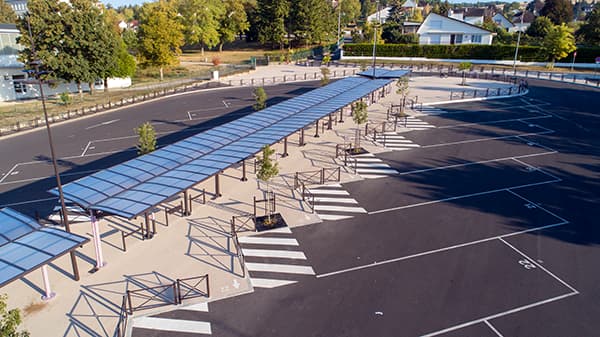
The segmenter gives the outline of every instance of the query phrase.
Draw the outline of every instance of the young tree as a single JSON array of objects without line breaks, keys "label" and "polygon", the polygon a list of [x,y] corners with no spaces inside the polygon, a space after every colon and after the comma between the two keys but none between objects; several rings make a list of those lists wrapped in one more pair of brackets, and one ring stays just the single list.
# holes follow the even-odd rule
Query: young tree
[{"label": "young tree", "polygon": [[573,6],[569,0],[546,0],[544,6],[540,11],[540,15],[548,17],[554,24],[558,25],[562,23],[568,23],[573,21]]},{"label": "young tree", "polygon": [[597,3],[592,11],[588,16],[585,23],[581,26],[577,33],[578,37],[582,39],[585,44],[592,46],[596,46],[600,45],[600,3]]},{"label": "young tree", "polygon": [[289,14],[290,8],[290,4],[289,0],[257,0],[258,27],[258,39],[260,43],[270,43],[273,48],[277,43],[282,51],[287,32],[285,24]]},{"label": "young tree", "polygon": [[527,29],[525,33],[532,37],[541,38],[547,35],[549,31],[553,25],[552,21],[548,18],[544,16],[540,16],[535,19]]},{"label": "young tree", "polygon": [[156,149],[156,142],[157,142],[155,130],[153,126],[149,122],[145,122],[137,128],[136,127],[135,131],[138,136],[138,143],[136,146],[139,155],[143,155],[151,152]]},{"label": "young tree", "polygon": [[353,104],[352,109],[353,113],[352,116],[353,120],[357,125],[355,136],[355,141],[354,152],[358,152],[360,148],[360,125],[361,125],[367,122],[368,118],[367,106],[365,102],[360,101]]},{"label": "young tree", "polygon": [[462,80],[461,85],[466,85],[466,77],[465,72],[466,70],[470,70],[472,65],[470,62],[462,62],[458,65],[458,69],[462,71]]},{"label": "young tree", "polygon": [[250,28],[245,8],[245,1],[235,0],[224,0],[225,10],[225,15],[223,15],[220,22],[219,33],[220,36],[219,51],[222,51],[223,45],[225,43],[234,41],[237,34],[241,34]]},{"label": "young tree", "polygon": [[200,43],[202,55],[204,55],[204,47],[213,48],[220,42],[219,35],[220,20],[225,14],[226,9],[224,3],[219,0],[180,0],[179,5],[179,14],[181,17],[184,29],[184,35],[186,44],[191,45]]},{"label": "young tree", "polygon": [[19,309],[15,309],[7,310],[7,300],[8,298],[6,294],[0,296],[0,336],[13,337],[28,337],[31,335],[26,331],[18,331],[18,327],[22,322],[21,314]]},{"label": "young tree", "polygon": [[253,95],[255,98],[255,103],[252,108],[256,111],[262,110],[262,109],[266,108],[267,95],[263,87],[258,87],[253,90]]},{"label": "young tree", "polygon": [[560,59],[566,57],[570,53],[576,50],[575,42],[573,34],[571,29],[563,23],[564,24],[553,26],[548,33],[544,39],[542,46],[546,51],[548,55],[551,62],[553,63],[556,59]]},{"label": "young tree", "polygon": [[405,118],[405,127],[407,122],[406,118],[407,116],[405,112],[406,98],[409,92],[409,80],[408,76],[401,76],[396,82],[396,93],[402,96],[401,103],[400,111],[395,115],[396,122],[397,124],[398,118]]},{"label": "young tree", "polygon": [[163,0],[157,2],[149,3],[145,3],[142,8],[141,15],[141,23],[139,27],[140,54],[145,64],[159,67],[161,82],[163,79],[163,67],[176,63],[178,61],[177,56],[181,54],[180,47],[184,44],[183,32],[183,26],[178,22],[177,13],[173,3]]},{"label": "young tree", "polygon": [[12,7],[3,0],[0,0],[0,23],[15,23],[17,19],[17,17],[12,8]]},{"label": "young tree", "polygon": [[[270,157],[276,152],[268,145],[264,145],[262,148],[262,157],[259,157],[259,168],[257,174],[257,178],[265,182],[267,186],[267,195],[270,195],[270,190],[269,181],[273,178],[279,174],[278,162],[273,162]],[[267,221],[264,222],[268,225],[272,223],[271,216],[273,211],[271,208],[271,203],[267,202],[268,207],[267,214]]]},{"label": "young tree", "polygon": [[327,85],[330,81],[329,77],[330,71],[330,69],[326,67],[321,67],[323,68],[320,68],[322,76],[320,83],[322,87],[323,86]]}]

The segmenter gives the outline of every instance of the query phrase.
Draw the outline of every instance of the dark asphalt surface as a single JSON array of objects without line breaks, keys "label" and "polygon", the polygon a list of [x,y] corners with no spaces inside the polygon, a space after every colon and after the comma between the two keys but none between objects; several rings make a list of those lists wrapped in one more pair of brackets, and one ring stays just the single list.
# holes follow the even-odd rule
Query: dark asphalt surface
[{"label": "dark asphalt surface", "polygon": [[[208,314],[180,310],[157,315],[168,318],[209,321],[214,336],[418,336],[433,333],[440,336],[515,336],[532,337],[597,336],[600,329],[600,271],[597,267],[600,256],[600,232],[596,223],[599,217],[600,117],[598,113],[599,91],[582,87],[530,80],[531,93],[523,98],[460,104],[442,107],[454,113],[422,118],[433,125],[446,127],[406,133],[406,137],[420,144],[437,146],[382,154],[377,156],[404,174],[392,177],[344,184],[344,188],[369,211],[403,207],[373,214],[358,215],[350,219],[296,228],[292,231],[319,277],[304,279],[296,284],[272,289],[257,289],[254,293],[210,303]],[[180,333],[134,329],[134,336],[185,336]],[[493,122],[508,119],[527,118],[546,115],[553,116],[520,122]],[[539,155],[468,165],[464,163],[539,154]],[[545,134],[504,138],[500,137],[541,131]],[[527,187],[511,188],[526,184],[538,184]],[[488,124],[459,126],[479,122]]]},{"label": "dark asphalt surface", "polygon": [[[136,156],[135,145],[137,141],[134,129],[144,122],[149,121],[155,126],[158,138],[158,146],[169,144],[204,130],[238,118],[252,112],[251,106],[254,102],[252,95],[252,88],[222,88],[215,90],[202,90],[157,100],[103,114],[95,115],[52,126],[53,136],[63,183],[68,182],[100,169],[106,168]],[[39,129],[34,131],[6,138],[0,139],[0,151],[3,159],[0,163],[0,206],[10,205],[20,211],[31,214],[38,210],[43,215],[48,213],[55,204],[55,200],[21,204],[28,201],[53,197],[45,191],[56,186],[45,129]],[[271,105],[301,94],[318,86],[318,82],[301,82],[278,85],[265,88]]]}]

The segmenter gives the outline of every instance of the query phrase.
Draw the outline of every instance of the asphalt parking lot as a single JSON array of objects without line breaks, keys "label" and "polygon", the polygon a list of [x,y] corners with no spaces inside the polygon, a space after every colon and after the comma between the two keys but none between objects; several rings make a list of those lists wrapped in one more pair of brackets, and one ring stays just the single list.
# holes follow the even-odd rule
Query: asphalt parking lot
[{"label": "asphalt parking lot", "polygon": [[[598,102],[599,92],[531,80],[532,93],[527,97],[440,107],[448,113],[419,117],[436,128],[406,132],[403,136],[422,147],[383,153],[375,156],[399,172],[384,178],[357,181],[341,185],[367,212],[345,220],[331,221],[293,229],[292,233],[316,274],[292,284],[211,303],[206,313],[178,310],[155,316],[174,320],[209,321],[215,336],[596,336],[599,330],[600,273],[596,267],[600,252],[600,234],[597,228],[600,152],[597,136],[600,126],[594,102]],[[179,333],[134,328],[134,336],[183,336]]]}]

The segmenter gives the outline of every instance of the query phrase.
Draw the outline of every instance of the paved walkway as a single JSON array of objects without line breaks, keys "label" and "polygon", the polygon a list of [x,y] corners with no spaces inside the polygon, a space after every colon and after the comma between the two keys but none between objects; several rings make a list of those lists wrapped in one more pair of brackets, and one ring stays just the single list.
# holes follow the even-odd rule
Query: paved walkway
[{"label": "paved walkway", "polygon": [[[57,297],[46,303],[40,300],[43,285],[41,273],[37,271],[3,288],[10,297],[10,307],[19,307],[25,311],[24,327],[35,337],[56,336],[113,336],[125,290],[172,284],[176,279],[208,274],[210,279],[210,301],[251,291],[256,287],[273,287],[292,282],[311,275],[312,267],[302,263],[302,247],[295,247],[293,235],[288,232],[275,235],[278,240],[249,238],[256,234],[238,222],[241,246],[249,261],[244,272],[237,256],[238,252],[230,233],[230,220],[233,216],[251,214],[253,210],[253,197],[262,198],[266,187],[254,177],[253,160],[247,160],[248,181],[241,182],[241,166],[226,170],[221,176],[221,197],[213,200],[214,178],[196,186],[195,195],[205,188],[208,196],[206,205],[194,200],[193,214],[187,217],[171,216],[167,227],[163,211],[157,213],[157,234],[153,239],[141,241],[139,233],[126,238],[127,252],[123,251],[122,233],[139,228],[142,218],[129,221],[114,217],[100,220],[102,247],[107,265],[95,273],[88,273],[95,261],[94,247],[90,243],[78,251],[81,281],[77,282],[66,276],[71,270],[68,256],[59,259],[49,267],[50,280]],[[330,187],[310,187],[316,197],[314,214],[293,187],[295,171],[316,171],[323,168],[340,169],[341,182],[372,178],[378,175],[394,174],[367,156],[363,157],[356,171],[335,158],[335,144],[353,141],[356,128],[350,117],[346,115],[343,123],[336,122],[332,130],[320,131],[317,139],[315,127],[305,130],[306,146],[298,146],[298,135],[290,135],[288,146],[289,157],[281,158],[283,144],[274,145],[281,173],[269,184],[277,196],[277,208],[291,228],[337,218],[343,218],[364,210],[351,201],[338,199],[344,192],[335,181]],[[410,80],[410,97],[418,96],[418,102],[430,103],[448,98],[450,90],[465,87],[459,86],[460,78],[415,77]],[[406,126],[400,125],[388,139],[363,140],[361,145],[372,153],[410,148],[410,143],[404,142],[400,133],[411,129],[428,127],[426,123],[420,122],[417,115],[423,112],[409,110],[412,119]],[[234,78],[248,80],[261,78],[315,72],[316,68],[285,65],[259,69],[255,72]],[[369,107],[369,121],[374,124],[385,121],[388,106],[400,103],[400,97],[393,92]],[[292,266],[270,265],[261,258],[270,254],[285,254],[285,258],[299,261]],[[469,86],[480,88],[508,87],[506,83],[476,80],[469,80]],[[91,237],[91,228],[86,222],[72,226],[75,233]],[[279,270],[295,273],[298,277],[293,279],[273,276]],[[207,300],[201,297],[183,304],[190,305]],[[292,247],[294,251],[278,249],[277,243]],[[161,298],[168,300],[172,294],[167,291]],[[162,308],[172,310],[173,305]]]}]

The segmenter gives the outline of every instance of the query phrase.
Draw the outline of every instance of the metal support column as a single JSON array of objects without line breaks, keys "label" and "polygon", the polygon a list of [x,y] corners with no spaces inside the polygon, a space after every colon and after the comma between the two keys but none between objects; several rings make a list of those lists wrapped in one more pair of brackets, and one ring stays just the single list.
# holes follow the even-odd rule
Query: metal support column
[{"label": "metal support column", "polygon": [[48,274],[47,269],[47,265],[43,265],[41,268],[44,286],[44,289],[45,293],[42,297],[43,300],[46,301],[50,300],[55,297],[56,294],[51,290]]},{"label": "metal support column", "polygon": [[320,137],[319,134],[319,120],[317,120],[315,126],[316,124],[316,132],[314,136],[315,138],[319,138]]},{"label": "metal support column", "polygon": [[285,137],[284,140],[284,150],[282,156],[283,157],[287,157],[289,155],[287,151],[287,147],[288,143],[287,141],[287,137]]},{"label": "metal support column", "polygon": [[328,122],[327,130],[332,130],[332,114],[329,114],[328,119],[329,117]]},{"label": "metal support column", "polygon": [[304,128],[301,129],[300,137],[299,146],[303,146],[305,145],[304,140]]},{"label": "metal support column", "polygon": [[97,271],[105,265],[102,252],[100,235],[98,225],[98,220],[95,215],[93,211],[90,211],[90,217],[92,229],[92,233],[94,245],[96,256],[96,264],[92,271],[93,272]]},{"label": "metal support column", "polygon": [[242,160],[242,169],[243,175],[241,179],[241,181],[247,181],[246,172],[246,164],[245,160],[246,159]]},{"label": "metal support column", "polygon": [[221,197],[223,195],[220,192],[219,174],[218,172],[215,176],[215,198]]},{"label": "metal support column", "polygon": [[147,239],[151,239],[153,237],[153,233],[152,235],[150,229],[150,224],[151,222],[150,217],[148,212],[146,212],[145,214],[144,212],[144,217],[146,229],[146,237]]},{"label": "metal support column", "polygon": [[183,209],[182,211],[184,215],[185,216],[191,215],[188,208],[189,202],[188,198],[189,200],[188,190],[184,190],[183,195],[184,200],[183,205]]}]

